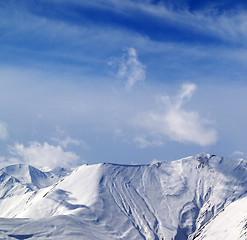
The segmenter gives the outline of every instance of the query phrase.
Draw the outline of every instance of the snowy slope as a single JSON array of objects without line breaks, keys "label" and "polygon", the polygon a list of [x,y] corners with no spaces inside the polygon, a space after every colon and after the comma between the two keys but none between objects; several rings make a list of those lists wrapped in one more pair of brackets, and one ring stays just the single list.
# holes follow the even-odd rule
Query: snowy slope
[{"label": "snowy slope", "polygon": [[[214,224],[220,224],[223,213],[231,210],[231,206],[243,206],[247,200],[243,197],[247,190],[247,161],[243,159],[229,159],[207,154],[201,154],[170,162],[160,162],[148,165],[127,165],[109,164],[83,165],[66,175],[52,172],[45,173],[30,166],[16,165],[0,170],[1,197],[0,202],[0,238],[7,239],[31,239],[162,239],[184,240],[189,239],[213,239],[204,237],[215,231]],[[247,216],[243,211],[241,216],[236,215],[236,224],[241,224]],[[7,185],[8,179],[13,182],[12,188]],[[4,194],[4,190],[12,194]],[[239,232],[239,237],[243,233]]]},{"label": "snowy slope", "polygon": [[43,172],[31,166],[24,164],[19,164],[15,165],[11,165],[0,169],[0,217],[16,217],[17,213],[22,211],[32,196],[38,193],[39,191],[56,183],[64,176],[64,171],[50,172]]},{"label": "snowy slope", "polygon": [[247,196],[232,203],[225,208],[214,218],[199,231],[195,233],[191,239],[200,240],[216,240],[220,239],[229,240],[237,239],[242,240],[247,240]]},{"label": "snowy slope", "polygon": [[38,169],[26,164],[17,164],[15,165],[11,165],[0,169],[0,173],[5,173],[17,179],[23,183],[35,189],[39,188],[43,188],[51,185],[57,181],[58,181],[59,173],[47,172],[43,172]]}]

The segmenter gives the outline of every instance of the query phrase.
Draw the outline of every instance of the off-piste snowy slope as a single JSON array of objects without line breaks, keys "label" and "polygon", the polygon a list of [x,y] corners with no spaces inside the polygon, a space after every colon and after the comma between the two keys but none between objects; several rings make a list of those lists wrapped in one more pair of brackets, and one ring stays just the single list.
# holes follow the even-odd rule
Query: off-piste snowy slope
[{"label": "off-piste snowy slope", "polygon": [[[148,165],[128,165],[108,164],[82,165],[70,173],[59,175],[59,171],[49,172],[44,172],[27,165],[16,165],[7,167],[0,170],[0,182],[1,186],[0,197],[0,239],[151,239],[182,240],[189,239],[208,239],[212,240],[211,236],[217,231],[217,239],[226,239],[224,234],[228,226],[235,230],[235,239],[243,239],[244,229],[247,217],[247,213],[241,210],[247,201],[245,197],[247,190],[247,159],[229,159],[207,154],[201,154],[175,161],[167,162],[158,162]],[[228,216],[235,216],[235,222],[230,225],[231,221],[225,221],[224,213]],[[214,228],[222,222],[225,226],[221,228]]]},{"label": "off-piste snowy slope", "polygon": [[194,234],[194,240],[216,240],[220,239],[229,240],[236,239],[247,240],[247,197],[238,200],[232,203],[228,206],[222,211],[200,230]]}]

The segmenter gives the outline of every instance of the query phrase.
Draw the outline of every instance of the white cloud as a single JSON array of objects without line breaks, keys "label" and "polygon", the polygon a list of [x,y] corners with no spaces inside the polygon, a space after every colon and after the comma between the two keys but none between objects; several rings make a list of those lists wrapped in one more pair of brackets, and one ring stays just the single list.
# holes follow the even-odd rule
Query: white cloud
[{"label": "white cloud", "polygon": [[42,144],[38,142],[31,142],[29,146],[26,147],[22,144],[17,143],[13,146],[8,148],[10,153],[18,158],[20,157],[22,161],[26,163],[34,166],[40,168],[49,167],[47,168],[53,169],[58,166],[67,167],[71,167],[77,165],[79,158],[75,153],[67,151],[66,150],[65,152],[61,146],[57,146],[51,145],[46,142]]},{"label": "white cloud", "polygon": [[217,141],[217,134],[216,130],[211,127],[209,121],[201,118],[197,112],[193,111],[189,111],[182,108],[185,101],[191,97],[196,88],[195,84],[184,84],[181,89],[178,95],[173,100],[168,96],[163,96],[159,98],[165,105],[165,110],[162,112],[150,112],[143,115],[138,119],[138,124],[145,128],[154,135],[159,136],[165,136],[175,141],[182,142],[189,142],[198,144],[202,146],[205,146],[213,144]]},{"label": "white cloud", "polygon": [[17,164],[20,162],[18,159],[14,158],[7,158],[3,156],[0,156],[0,168],[2,168],[10,165]]},{"label": "white cloud", "polygon": [[51,138],[51,140],[57,143],[63,147],[64,148],[68,148],[68,147],[73,145],[75,146],[79,146],[83,149],[85,150],[89,149],[89,147],[87,143],[84,140],[80,139],[81,140],[73,138],[66,134],[66,132],[62,130],[59,126],[56,126],[56,136]]},{"label": "white cloud", "polygon": [[66,136],[66,137],[62,139],[60,138],[56,138],[54,137],[50,139],[56,142],[63,147],[66,148],[70,145],[79,146],[81,146],[84,150],[88,149],[88,145],[87,144],[84,140],[80,140],[69,137],[71,136]]},{"label": "white cloud", "polygon": [[6,140],[9,136],[8,130],[7,129],[7,125],[4,123],[0,122],[0,140]]},{"label": "white cloud", "polygon": [[184,99],[188,98],[189,100],[196,89],[196,85],[191,83],[185,83],[187,84],[183,84],[181,88],[180,93],[179,92],[178,97],[180,104],[182,104],[184,100]]},{"label": "white cloud", "polygon": [[128,48],[122,59],[118,72],[118,77],[125,80],[125,86],[127,90],[129,90],[139,81],[144,81],[145,79],[145,67],[138,59],[137,53],[135,49],[133,48]]},{"label": "white cloud", "polygon": [[138,136],[134,138],[133,141],[136,145],[139,148],[154,147],[162,146],[163,144],[163,143],[160,139],[148,140],[146,136],[142,137],[144,136]]}]

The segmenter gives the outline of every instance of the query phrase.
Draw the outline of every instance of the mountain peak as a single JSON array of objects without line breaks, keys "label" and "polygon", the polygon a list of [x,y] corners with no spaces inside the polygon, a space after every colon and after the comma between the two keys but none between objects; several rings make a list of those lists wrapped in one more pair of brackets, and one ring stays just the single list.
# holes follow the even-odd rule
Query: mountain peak
[{"label": "mountain peak", "polygon": [[199,162],[199,166],[197,167],[202,168],[206,167],[204,166],[209,166],[209,160],[217,155],[213,155],[204,153],[200,153],[200,154],[195,155],[195,159]]},{"label": "mountain peak", "polygon": [[56,172],[43,172],[40,170],[30,165],[21,163],[20,164],[16,164],[4,167],[5,168],[0,169],[0,173],[6,173],[11,176],[19,180],[19,181],[33,189],[39,188],[43,188],[51,185],[57,181],[61,176],[66,176],[65,171],[60,171],[60,175],[56,174]]},{"label": "mountain peak", "polygon": [[[17,198],[15,194],[16,182],[11,189],[11,193],[0,201],[0,217],[31,218],[26,225],[21,224],[21,220],[15,219],[22,227],[8,234],[16,236],[28,232],[38,239],[45,239],[45,234],[37,235],[37,232],[42,233],[44,227],[49,235],[59,238],[61,231],[66,233],[66,238],[71,237],[75,239],[162,239],[181,240],[192,239],[198,235],[208,223],[217,219],[221,212],[238,199],[245,198],[247,190],[247,160],[224,158],[209,154],[202,153],[175,161],[160,162],[144,165],[131,165],[109,164],[82,165],[67,175],[62,175],[66,170],[58,168],[52,172],[44,172],[27,165],[11,166],[1,170],[6,176],[15,175],[17,179],[26,174],[30,176],[31,184],[36,184],[36,189],[25,191],[23,180],[18,183],[19,189]],[[4,183],[0,181],[1,188],[5,189]],[[33,224],[34,231],[27,227]],[[15,223],[8,222],[10,226]],[[228,210],[231,214],[235,212]],[[247,220],[247,215],[243,215]],[[226,239],[222,237],[217,239]]]}]

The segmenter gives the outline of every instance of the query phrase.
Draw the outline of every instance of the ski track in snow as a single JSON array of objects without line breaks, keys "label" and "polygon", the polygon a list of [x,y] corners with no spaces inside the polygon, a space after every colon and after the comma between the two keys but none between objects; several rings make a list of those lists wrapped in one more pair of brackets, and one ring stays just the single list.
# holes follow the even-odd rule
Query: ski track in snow
[{"label": "ski track in snow", "polygon": [[[172,162],[159,162],[148,165],[121,165],[108,163],[92,165],[83,165],[71,172],[64,169],[58,169],[48,172],[43,172],[31,166],[22,164],[9,166],[0,170],[0,239],[101,239],[111,239],[182,240],[246,239],[247,230],[247,211],[243,210],[247,203],[247,159],[229,159],[207,154],[199,154]],[[231,217],[235,221],[230,221]]]}]

